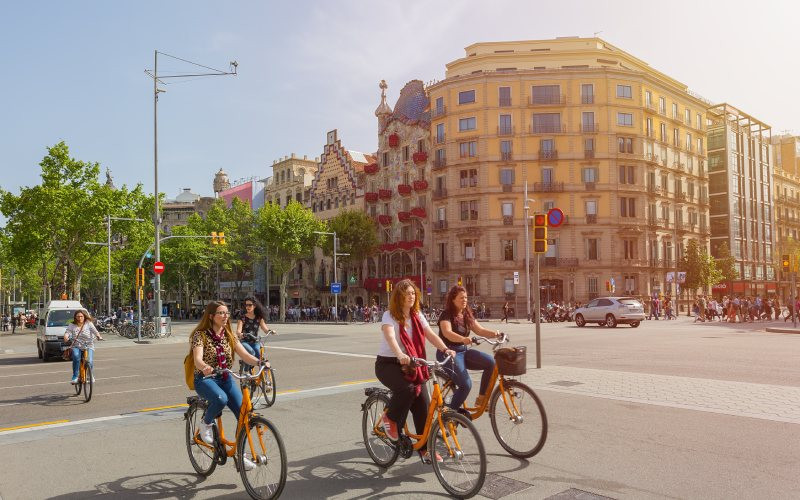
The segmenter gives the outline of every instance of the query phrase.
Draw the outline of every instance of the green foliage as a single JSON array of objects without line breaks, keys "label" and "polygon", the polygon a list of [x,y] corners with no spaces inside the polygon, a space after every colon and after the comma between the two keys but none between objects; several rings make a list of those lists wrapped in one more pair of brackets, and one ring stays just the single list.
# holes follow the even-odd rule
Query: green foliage
[{"label": "green foliage", "polygon": [[684,287],[688,291],[693,291],[700,287],[709,288],[723,281],[723,275],[714,259],[705,249],[700,247],[696,240],[690,240],[687,245],[686,251],[681,262],[681,268],[687,272]]},{"label": "green foliage", "polygon": [[718,255],[715,260],[716,267],[719,271],[721,276],[721,281],[730,281],[738,279],[739,275],[736,263],[735,258],[731,256],[728,244],[724,242],[719,246],[717,251]]},{"label": "green foliage", "polygon": [[[327,221],[327,231],[336,233],[339,241],[339,252],[351,254],[338,259],[344,265],[355,263],[359,263],[376,252],[379,243],[375,223],[364,211],[347,210],[342,212],[335,217]],[[324,242],[322,247],[326,255],[332,255],[333,247],[332,238],[327,238]]]}]

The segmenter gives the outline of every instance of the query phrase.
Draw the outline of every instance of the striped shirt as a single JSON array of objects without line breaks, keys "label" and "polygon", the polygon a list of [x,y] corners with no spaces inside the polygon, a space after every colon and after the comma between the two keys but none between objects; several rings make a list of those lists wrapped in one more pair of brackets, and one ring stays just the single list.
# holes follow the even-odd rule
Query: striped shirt
[{"label": "striped shirt", "polygon": [[66,333],[71,340],[75,339],[72,347],[76,347],[80,349],[94,349],[94,338],[99,336],[99,332],[91,322],[85,321],[82,328],[74,324],[67,325]]}]

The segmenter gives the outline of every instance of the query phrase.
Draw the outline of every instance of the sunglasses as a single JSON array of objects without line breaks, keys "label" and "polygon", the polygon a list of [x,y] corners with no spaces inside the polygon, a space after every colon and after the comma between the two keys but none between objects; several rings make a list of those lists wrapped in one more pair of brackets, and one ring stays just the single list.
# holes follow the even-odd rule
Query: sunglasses
[{"label": "sunglasses", "polygon": [[246,302],[245,307],[254,307],[254,304],[250,303],[247,303]]}]

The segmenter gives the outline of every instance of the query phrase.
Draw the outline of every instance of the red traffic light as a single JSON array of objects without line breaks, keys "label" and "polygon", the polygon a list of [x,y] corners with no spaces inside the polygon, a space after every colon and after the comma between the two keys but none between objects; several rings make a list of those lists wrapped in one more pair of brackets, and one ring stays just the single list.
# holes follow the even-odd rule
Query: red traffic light
[{"label": "red traffic light", "polygon": [[534,217],[534,226],[545,226],[547,225],[547,221],[546,214],[535,214]]}]

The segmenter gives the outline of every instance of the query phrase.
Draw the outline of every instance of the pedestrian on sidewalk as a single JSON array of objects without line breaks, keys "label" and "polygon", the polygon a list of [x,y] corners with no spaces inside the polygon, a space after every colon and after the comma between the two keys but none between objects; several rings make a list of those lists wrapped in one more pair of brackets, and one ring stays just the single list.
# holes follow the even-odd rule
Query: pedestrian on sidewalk
[{"label": "pedestrian on sidewalk", "polygon": [[508,324],[508,321],[509,305],[506,301],[502,309],[503,311],[503,317],[501,320],[501,324],[504,319],[507,324]]}]

